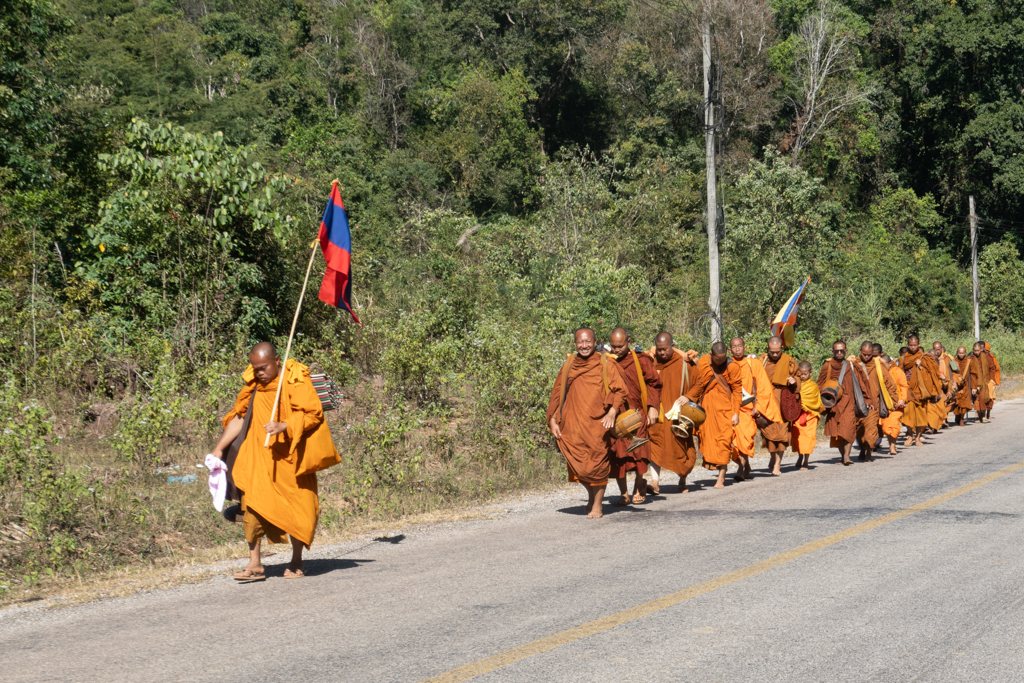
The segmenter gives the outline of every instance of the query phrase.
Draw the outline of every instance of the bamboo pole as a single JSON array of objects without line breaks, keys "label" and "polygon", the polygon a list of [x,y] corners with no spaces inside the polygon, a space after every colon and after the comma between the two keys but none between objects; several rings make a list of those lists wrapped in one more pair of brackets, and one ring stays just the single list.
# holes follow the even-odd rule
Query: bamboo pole
[{"label": "bamboo pole", "polygon": [[[290,355],[290,351],[297,323],[315,256],[317,252],[317,247],[319,244],[319,240],[313,240],[311,247],[311,254],[307,268],[304,281],[294,316],[286,348],[286,352],[280,369],[278,378],[279,380],[271,415],[270,422],[274,422],[277,416],[279,404],[285,379],[286,366]],[[271,435],[268,433],[265,440],[264,447],[269,447]]]}]

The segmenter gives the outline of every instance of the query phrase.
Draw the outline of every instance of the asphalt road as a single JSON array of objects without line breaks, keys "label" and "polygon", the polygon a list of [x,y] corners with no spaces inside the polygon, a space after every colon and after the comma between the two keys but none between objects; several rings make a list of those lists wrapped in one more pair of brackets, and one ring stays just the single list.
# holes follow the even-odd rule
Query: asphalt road
[{"label": "asphalt road", "polygon": [[[339,547],[308,563],[309,577],[298,581],[279,578],[283,565],[269,565],[271,579],[239,586],[228,579],[70,608],[0,611],[0,680],[14,681],[420,681],[554,635],[557,646],[529,657],[508,656],[506,665],[472,679],[478,681],[1024,681],[1024,469],[1013,470],[958,496],[820,548],[807,544],[934,498],[1024,461],[1024,402],[998,403],[992,424],[949,429],[927,446],[851,467],[834,466],[836,452],[819,447],[813,471],[787,473],[712,490],[710,475],[698,474],[701,489],[684,495],[665,493],[652,503],[587,521],[577,489],[528,498],[499,518],[411,531],[397,542]],[[565,631],[732,573],[730,582],[583,638]],[[775,567],[746,576],[743,569],[801,546],[806,548]]]}]

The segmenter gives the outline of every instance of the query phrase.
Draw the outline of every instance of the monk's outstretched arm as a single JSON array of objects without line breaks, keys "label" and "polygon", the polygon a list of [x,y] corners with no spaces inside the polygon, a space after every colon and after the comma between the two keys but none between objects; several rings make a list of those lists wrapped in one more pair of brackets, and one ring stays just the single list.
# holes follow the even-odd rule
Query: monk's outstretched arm
[{"label": "monk's outstretched arm", "polygon": [[241,416],[236,415],[229,420],[220,439],[214,448],[211,453],[217,458],[223,460],[223,451],[228,448],[241,432],[244,420]]}]

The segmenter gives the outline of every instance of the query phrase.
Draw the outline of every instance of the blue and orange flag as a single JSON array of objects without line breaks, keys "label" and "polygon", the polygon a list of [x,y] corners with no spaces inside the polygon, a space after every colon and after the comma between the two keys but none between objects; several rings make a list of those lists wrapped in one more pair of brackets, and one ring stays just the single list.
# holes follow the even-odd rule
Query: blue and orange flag
[{"label": "blue and orange flag", "polygon": [[806,288],[812,279],[808,277],[806,281],[799,287],[780,310],[771,324],[771,335],[781,337],[785,346],[789,347],[793,346],[795,341],[794,330],[797,319],[798,308],[804,296]]},{"label": "blue and orange flag", "polygon": [[322,220],[319,232],[319,240],[327,266],[319,295],[320,299],[331,306],[338,307],[342,305],[348,310],[357,324],[363,325],[354,312],[351,303],[351,236],[346,213],[340,194],[338,181],[334,180],[331,192]]}]

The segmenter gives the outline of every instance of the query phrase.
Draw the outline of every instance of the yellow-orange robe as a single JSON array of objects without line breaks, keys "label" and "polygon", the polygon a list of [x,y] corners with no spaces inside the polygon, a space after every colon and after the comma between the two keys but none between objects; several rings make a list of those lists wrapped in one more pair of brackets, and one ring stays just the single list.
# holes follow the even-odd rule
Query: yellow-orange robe
[{"label": "yellow-orange robe", "polygon": [[786,381],[791,377],[799,381],[797,363],[786,353],[782,354],[777,363],[771,360],[766,353],[761,355],[760,360],[767,376],[771,379],[773,391],[772,396],[772,406],[766,411],[762,411],[767,419],[771,420],[772,424],[762,430],[762,445],[770,451],[784,451],[790,444],[790,423],[783,419],[781,413],[782,391],[795,391],[795,385],[792,389]]},{"label": "yellow-orange robe", "polygon": [[772,405],[773,399],[772,384],[766,373],[762,364],[756,357],[752,355],[740,360],[734,359],[741,372],[742,380],[742,389],[748,393],[755,396],[755,400],[742,406],[740,410],[739,423],[734,430],[734,460],[738,460],[739,455],[752,456],[754,451],[754,443],[758,429],[752,413],[755,406],[770,420],[778,414],[778,408]]},{"label": "yellow-orange robe", "polygon": [[799,389],[803,411],[800,418],[791,425],[791,443],[793,451],[802,455],[810,455],[814,450],[817,439],[817,430],[820,414],[824,407],[820,399],[820,393],[817,383],[812,380],[802,381],[800,381]]},{"label": "yellow-orange robe", "polygon": [[[690,387],[695,371],[695,365],[689,362],[682,353],[677,352],[664,364],[656,362],[654,366],[661,382],[661,388],[659,396],[659,418],[657,423],[650,426],[649,431],[651,442],[651,461],[659,467],[672,471],[684,478],[691,473],[696,463],[696,449],[692,435],[684,439],[675,434],[671,429],[671,423],[663,417],[671,408],[675,401]],[[684,382],[684,369],[687,373]]]},{"label": "yellow-orange robe", "polygon": [[[555,379],[546,415],[547,425],[555,418],[562,435],[557,441],[559,449],[566,461],[569,471],[569,481],[576,481],[589,486],[605,485],[610,473],[612,446],[611,430],[603,427],[601,421],[611,408],[617,413],[626,399],[626,390],[615,359],[595,352],[587,358],[572,354]],[[563,405],[562,394],[563,385],[567,385]],[[562,382],[567,373],[567,382]]]},{"label": "yellow-orange robe", "polygon": [[[902,429],[902,422],[903,410],[893,408],[887,417],[881,420],[880,425],[882,432],[886,435],[894,439],[898,438]],[[905,373],[901,369],[891,367],[887,369],[893,381],[897,388],[897,396],[892,397],[894,401],[907,401],[908,386]]]},{"label": "yellow-orange robe", "polygon": [[313,386],[308,368],[290,358],[283,373],[286,378],[276,421],[287,423],[287,431],[271,437],[269,448],[263,446],[267,435],[264,425],[270,421],[280,375],[266,385],[259,384],[250,365],[243,376],[246,384],[238,394],[235,405],[224,419],[225,428],[234,417],[245,417],[251,395],[255,392],[252,420],[246,437],[240,448],[232,469],[232,475],[247,511],[252,510],[269,523],[299,540],[307,547],[312,543],[319,514],[319,505],[316,473],[297,474],[305,463],[339,457],[324,417],[321,403]]},{"label": "yellow-orange robe", "polygon": [[729,357],[724,366],[716,369],[729,389],[725,389],[715,376],[712,366],[710,354],[706,354],[698,361],[693,382],[685,394],[688,400],[700,403],[706,414],[706,418],[698,433],[705,469],[716,469],[730,462],[734,435],[733,416],[739,414],[742,397],[742,375],[738,364]]},{"label": "yellow-orange robe", "polygon": [[[905,373],[908,385],[908,398],[903,418],[903,424],[912,429],[928,427],[928,402],[934,397],[942,394],[941,384],[938,374],[938,366],[934,358],[919,348],[916,353],[907,352],[900,360],[900,367]],[[916,362],[919,358],[922,362],[921,367],[917,367]]]}]

